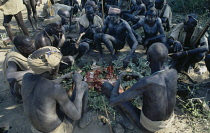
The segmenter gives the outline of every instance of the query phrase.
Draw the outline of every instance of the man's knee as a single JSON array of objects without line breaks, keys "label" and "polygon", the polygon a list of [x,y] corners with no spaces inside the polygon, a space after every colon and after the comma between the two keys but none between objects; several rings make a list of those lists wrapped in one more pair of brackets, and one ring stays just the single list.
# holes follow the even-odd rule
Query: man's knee
[{"label": "man's knee", "polygon": [[109,98],[111,96],[112,88],[113,90],[113,85],[108,82],[106,82],[102,84],[102,89],[101,87],[102,92],[105,96]]},{"label": "man's knee", "polygon": [[3,23],[3,25],[5,28],[10,27],[10,23]]},{"label": "man's knee", "polygon": [[160,40],[161,43],[166,44],[167,40],[165,36],[163,37],[161,37]]},{"label": "man's knee", "polygon": [[89,44],[85,42],[82,42],[79,46],[78,51],[84,53],[86,53],[89,49]]}]

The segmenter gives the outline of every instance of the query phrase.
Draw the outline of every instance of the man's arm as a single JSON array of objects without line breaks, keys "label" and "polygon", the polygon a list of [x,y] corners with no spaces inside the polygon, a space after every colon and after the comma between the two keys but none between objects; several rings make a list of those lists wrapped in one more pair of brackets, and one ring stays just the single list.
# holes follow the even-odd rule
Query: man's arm
[{"label": "man's arm", "polygon": [[18,81],[22,80],[22,79],[24,75],[25,74],[31,72],[29,73],[33,73],[33,71],[32,70],[20,71],[16,71],[18,70],[18,66],[13,62],[8,62],[8,67],[6,71],[6,76],[7,80],[9,83],[10,84],[15,82]]},{"label": "man's arm", "polygon": [[118,80],[112,91],[112,93],[110,99],[110,104],[112,105],[116,105],[123,102],[128,101],[133,99],[143,92],[147,90],[150,85],[155,84],[160,84],[158,83],[157,82],[157,77],[155,80],[154,77],[145,77],[141,79],[136,83],[129,89],[122,93],[118,95],[118,91],[120,83],[121,83],[121,79],[118,79]]},{"label": "man's arm", "polygon": [[[70,118],[73,120],[79,120],[81,118],[82,106],[82,100],[84,92],[82,93],[78,93],[77,89],[76,92],[76,97],[74,101],[74,103],[70,100],[65,90],[65,89],[62,88],[60,84],[55,84],[56,91],[54,93],[56,101],[58,102],[60,106],[62,111]],[[76,83],[76,88],[78,87],[82,87],[81,85]]]},{"label": "man's arm", "polygon": [[138,43],[135,36],[134,35],[130,26],[127,22],[125,22],[125,26],[128,34],[133,43],[131,50],[127,56],[126,57],[127,60],[129,60],[132,55],[135,51],[137,47]]},{"label": "man's arm", "polygon": [[132,26],[132,29],[136,30],[137,29],[141,27],[142,27],[142,22],[143,24],[144,19],[141,19],[138,23]]},{"label": "man's arm", "polygon": [[76,97],[75,98],[74,103],[69,99],[67,94],[65,90],[65,89],[62,88],[60,84],[55,83],[55,91],[53,93],[56,100],[59,104],[62,109],[62,110],[67,116],[73,120],[79,120],[81,118],[82,108],[82,101],[85,89],[87,88],[87,84],[83,81],[82,80],[83,76],[82,78],[81,74],[75,73],[73,79],[73,80],[75,84]]},{"label": "man's arm", "polygon": [[104,25],[102,29],[102,32],[105,33],[106,33],[108,26],[108,20],[109,22],[108,18],[108,16],[105,20]]}]

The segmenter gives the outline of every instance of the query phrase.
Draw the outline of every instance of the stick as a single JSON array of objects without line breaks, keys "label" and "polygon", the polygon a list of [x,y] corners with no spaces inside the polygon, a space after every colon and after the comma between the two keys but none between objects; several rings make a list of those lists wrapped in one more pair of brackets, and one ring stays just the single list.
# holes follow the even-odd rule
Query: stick
[{"label": "stick", "polygon": [[[109,120],[109,118],[108,113],[106,107],[104,99],[104,96],[102,96],[102,98],[105,110],[106,115]],[[113,133],[112,128],[110,123],[108,123],[110,130],[111,133]]]},{"label": "stick", "polygon": [[84,31],[83,33],[81,33],[76,43],[76,48],[80,47],[79,46],[79,43],[82,37],[85,33]]},{"label": "stick", "polygon": [[102,19],[104,22],[104,0],[102,0]]}]

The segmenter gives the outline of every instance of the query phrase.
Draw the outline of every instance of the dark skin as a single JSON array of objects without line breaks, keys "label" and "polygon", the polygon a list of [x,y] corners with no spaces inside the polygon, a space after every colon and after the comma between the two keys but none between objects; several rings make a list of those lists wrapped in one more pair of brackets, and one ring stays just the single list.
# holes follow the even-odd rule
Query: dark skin
[{"label": "dark skin", "polygon": [[156,14],[150,13],[152,14],[148,14],[144,17],[146,18],[141,20],[136,24],[131,27],[135,30],[141,27],[143,27],[145,35],[144,42],[144,44],[143,45],[148,48],[149,48],[150,45],[155,42],[160,42],[165,43],[166,38],[165,37],[164,28],[163,30],[162,24],[160,18],[157,17]]},{"label": "dark skin", "polygon": [[14,39],[14,34],[11,28],[10,23],[12,19],[13,16],[14,16],[18,25],[21,29],[25,35],[29,36],[29,33],[27,28],[24,23],[21,11],[20,12],[14,15],[5,15],[4,16],[3,26],[4,26],[6,30],[11,41],[15,40]]},{"label": "dark skin", "polygon": [[147,118],[153,121],[164,121],[170,118],[173,112],[175,106],[176,100],[177,73],[175,69],[164,69],[163,65],[167,58],[167,48],[162,44],[153,44],[157,46],[151,46],[153,49],[149,49],[147,55],[153,75],[142,78],[137,81],[131,88],[120,94],[119,93],[119,88],[123,78],[129,74],[122,73],[119,77],[114,87],[109,83],[104,83],[102,92],[106,94],[104,95],[110,96],[110,104],[123,112],[119,113],[124,117],[125,121],[130,121],[130,120],[134,123],[139,127],[146,130],[141,124],[139,120],[140,116],[140,110],[133,106],[129,101],[137,97],[138,95],[143,94],[143,103],[142,110]]},{"label": "dark skin", "polygon": [[123,16],[124,14],[124,19],[127,21],[131,21],[133,23],[137,23],[135,22],[139,20],[136,20],[135,16],[140,15],[144,15],[146,10],[146,8],[144,4],[143,4],[141,0],[137,0],[136,3],[137,4],[133,4],[135,5],[130,9],[132,10],[122,11]]},{"label": "dark skin", "polygon": [[[13,61],[9,61],[8,63],[8,67],[6,71],[6,78],[10,86],[11,92],[15,99],[15,100],[19,101],[21,99],[20,90],[19,90],[21,86],[22,82],[23,75],[29,72],[32,72],[32,70],[26,70],[24,71],[20,69],[18,65],[14,62]],[[22,40],[21,45],[16,43],[14,43],[15,46],[20,53],[27,58],[29,54],[31,54],[34,50],[35,52],[35,46],[31,39],[28,37],[22,36],[20,36],[17,38]]]},{"label": "dark skin", "polygon": [[[35,46],[38,48],[36,49],[46,46],[54,46],[59,48],[62,47],[62,39],[64,36],[64,31],[62,29],[62,23],[59,21],[48,25],[47,26],[44,30],[44,31],[39,32],[41,33],[36,34],[34,40],[35,38]],[[54,41],[49,38],[48,36],[52,36],[54,37]]]},{"label": "dark skin", "polygon": [[[191,45],[190,42],[186,42],[185,44],[181,44],[179,41],[175,40],[171,37],[168,41],[170,46],[169,51],[173,53],[172,58],[176,61],[182,61],[178,63],[177,62],[175,66],[178,71],[179,71],[185,67],[185,69],[183,70],[187,71],[190,64],[196,63],[200,61],[204,58],[205,52],[209,51],[208,50],[208,43],[204,42],[199,45],[201,46],[196,46],[195,48],[187,49],[184,48],[187,47],[191,47],[192,43]],[[191,17],[190,16],[188,21],[184,23],[184,31],[186,32],[186,36],[188,36],[188,38],[191,38],[197,24],[195,20]],[[189,57],[192,57],[190,60]],[[184,64],[182,63],[185,62]]]},{"label": "dark skin", "polygon": [[86,16],[88,20],[89,24],[90,25],[86,28],[84,28],[80,23],[79,25],[80,29],[80,33],[83,33],[84,31],[85,35],[81,38],[83,39],[87,38],[93,40],[94,38],[94,32],[95,34],[94,28],[95,28],[93,20],[94,20],[95,13],[94,8],[89,6],[89,7],[86,8]]},{"label": "dark skin", "polygon": [[[120,19],[119,15],[114,14],[110,14],[106,19],[102,31],[104,34],[101,35],[101,42],[102,40],[110,52],[114,60],[115,58],[116,60],[116,54],[115,56],[116,51],[121,49],[124,47],[127,36],[130,40],[128,43],[128,44],[131,49],[131,50],[127,55],[123,62],[127,65],[129,61],[132,57],[135,52],[136,48],[138,43],[135,37],[129,24],[125,21],[121,19]],[[101,44],[100,40],[97,44],[101,56],[103,59],[103,53],[101,45]],[[106,34],[106,32],[109,28],[109,34]]]},{"label": "dark skin", "polygon": [[[23,105],[26,116],[29,118],[34,128],[40,131],[44,132],[48,132],[52,131],[59,126],[62,122],[64,117],[67,117],[67,119],[75,120],[79,120],[83,116],[87,106],[88,94],[87,87],[87,83],[81,80],[83,79],[82,74],[76,73],[72,76],[71,74],[67,74],[63,76],[58,80],[52,80],[51,76],[53,75],[52,70],[49,74],[49,71],[39,75],[35,75],[30,73],[26,74],[23,79],[23,84],[21,92],[23,99]],[[66,92],[62,87],[60,83],[64,78],[70,78],[72,77],[75,84],[73,93],[73,100],[70,99]]]},{"label": "dark skin", "polygon": [[58,14],[61,18],[61,21],[62,25],[65,30],[65,32],[69,32],[69,30],[71,22],[71,16],[69,11],[65,9],[60,9],[58,10]]},{"label": "dark skin", "polygon": [[[38,1],[36,0],[23,0],[24,3],[26,7],[28,15],[28,19],[34,31],[36,29],[42,29],[38,27],[38,20],[36,8],[37,4]],[[35,21],[35,25],[32,20],[33,18]],[[33,12],[33,17],[32,15]]]}]

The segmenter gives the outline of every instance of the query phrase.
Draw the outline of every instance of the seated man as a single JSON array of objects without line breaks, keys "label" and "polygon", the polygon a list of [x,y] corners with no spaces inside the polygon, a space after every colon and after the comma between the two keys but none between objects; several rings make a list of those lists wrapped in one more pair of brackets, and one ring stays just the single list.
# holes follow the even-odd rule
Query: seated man
[{"label": "seated man", "polygon": [[141,16],[144,16],[146,11],[146,8],[142,1],[143,0],[136,0],[136,4],[133,5],[131,9],[131,10],[122,11],[123,19],[127,21],[130,21],[134,24],[138,22],[141,18]]},{"label": "seated man", "polygon": [[[113,59],[117,59],[116,54],[116,52],[124,48],[127,39],[127,42],[131,50],[123,61],[125,66],[123,67],[126,67],[130,59],[134,56],[136,48],[138,43],[135,37],[129,24],[124,20],[120,18],[120,14],[121,10],[119,8],[115,8],[111,7],[110,6],[108,15],[109,14],[106,19],[104,25],[102,32],[103,32],[101,35],[96,37],[97,38],[95,41],[97,47],[100,53],[101,58],[103,58],[104,57],[102,49],[101,42],[103,42],[106,46],[111,54]],[[109,30],[108,34],[107,35],[106,31]]]},{"label": "seated man", "polygon": [[[82,15],[79,20],[78,22],[80,31],[80,34],[85,33],[82,37],[83,41],[88,39],[93,41],[94,39],[94,35],[98,33],[96,32],[100,32],[103,26],[103,22],[101,18],[99,16],[95,15],[95,11],[93,7],[89,5],[90,6],[86,6],[85,9],[86,14]],[[95,47],[93,43],[89,43],[92,49],[93,48]]]},{"label": "seated man", "polygon": [[154,5],[154,0],[142,0],[145,5],[148,11],[151,7],[155,6]]},{"label": "seated man", "polygon": [[[58,49],[54,47],[50,46],[46,46],[37,50],[28,57],[28,63],[31,68],[35,74],[30,73],[24,74],[21,92],[23,100],[24,113],[31,123],[33,127],[32,130],[37,130],[41,132],[56,133],[72,133],[73,127],[69,120],[80,120],[79,126],[83,128],[87,125],[88,119],[85,119],[89,116],[85,114],[88,100],[88,87],[86,82],[82,81],[83,78],[81,74],[75,72],[73,76],[70,74],[63,75],[60,79],[56,79],[52,78],[57,75],[56,74],[58,68],[62,57],[62,55]],[[75,84],[72,96],[69,98],[67,94],[65,89],[63,89],[60,83],[63,78],[70,78],[72,77]]]},{"label": "seated man", "polygon": [[[110,100],[110,104],[113,105],[124,119],[124,124],[128,125],[130,120],[139,127],[148,131],[154,132],[170,126],[172,123],[174,117],[173,114],[176,101],[177,76],[176,70],[172,69],[164,68],[163,64],[167,59],[168,55],[168,51],[164,44],[158,43],[154,43],[148,50],[147,54],[147,58],[150,63],[151,72],[151,76],[147,76],[140,79],[129,89],[119,95],[119,89],[122,79],[126,76],[123,72],[119,77],[114,87],[109,82],[105,82],[102,87],[102,91]],[[129,102],[136,97],[141,94],[143,94],[143,102],[142,111]]]},{"label": "seated man", "polygon": [[167,3],[166,5],[166,0],[155,0],[155,7],[157,10],[157,16],[161,19],[162,23],[163,26],[165,31],[169,31],[172,26],[172,13],[171,8]]},{"label": "seated man", "polygon": [[205,56],[205,54],[208,50],[208,43],[207,36],[206,34],[201,37],[199,42],[197,43],[199,44],[194,44],[195,40],[198,38],[199,34],[202,30],[203,29],[199,26],[198,25],[198,20],[196,15],[194,14],[190,14],[186,16],[186,19],[184,23],[181,23],[179,24],[173,29],[171,35],[170,33],[170,38],[168,41],[169,46],[170,44],[170,49],[169,47],[170,52],[174,53],[171,57],[175,59],[175,68],[179,71],[183,70],[187,72],[190,65],[192,65],[194,68],[195,63],[196,63],[202,60]]},{"label": "seated man", "polygon": [[3,26],[4,26],[9,37],[12,42],[14,39],[14,34],[11,28],[10,23],[12,19],[13,15],[14,16],[18,25],[21,29],[25,35],[29,36],[29,33],[27,28],[23,20],[22,13],[20,12],[24,9],[23,0],[4,0],[2,3],[2,0],[0,0],[0,10],[2,10],[4,15]]},{"label": "seated man", "polygon": [[27,58],[34,50],[35,52],[35,46],[31,39],[28,36],[22,35],[18,36],[17,35],[14,39],[14,46],[11,51],[6,54],[5,59],[3,63],[3,67],[4,75],[8,84],[8,88],[9,87],[15,101],[20,102],[22,98],[21,99],[20,90],[22,82],[23,75],[28,72],[32,72],[32,70],[30,70],[30,68],[27,62]]},{"label": "seated man", "polygon": [[132,6],[134,6],[136,4],[136,0],[120,0],[118,3],[119,8],[123,11],[128,10],[130,10]]},{"label": "seated man", "polygon": [[150,8],[147,12],[146,11],[145,18],[140,20],[137,24],[136,24],[131,27],[135,30],[141,27],[143,27],[145,36],[143,39],[143,45],[148,49],[152,44],[156,42],[160,42],[164,44],[166,43],[166,39],[163,27],[162,28],[162,23],[160,18],[158,17],[157,16],[156,9],[154,7]]}]

